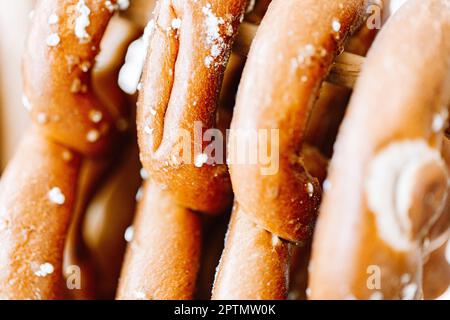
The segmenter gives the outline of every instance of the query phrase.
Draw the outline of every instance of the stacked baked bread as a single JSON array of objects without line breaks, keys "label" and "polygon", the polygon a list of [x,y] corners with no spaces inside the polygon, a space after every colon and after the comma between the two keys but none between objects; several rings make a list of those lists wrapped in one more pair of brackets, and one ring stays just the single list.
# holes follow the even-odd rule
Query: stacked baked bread
[{"label": "stacked baked bread", "polygon": [[443,295],[450,285],[449,249],[450,205],[450,144],[447,132],[450,101],[450,2],[446,0],[369,1],[361,0],[158,0],[38,0],[32,13],[22,65],[23,103],[32,120],[0,180],[0,299],[434,299]]}]

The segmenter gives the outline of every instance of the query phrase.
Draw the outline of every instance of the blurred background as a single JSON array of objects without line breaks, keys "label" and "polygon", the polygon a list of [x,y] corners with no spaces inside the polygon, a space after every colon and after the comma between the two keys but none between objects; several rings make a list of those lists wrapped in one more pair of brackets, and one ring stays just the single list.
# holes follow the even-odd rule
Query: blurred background
[{"label": "blurred background", "polygon": [[3,30],[0,40],[0,172],[4,169],[6,164],[12,155],[14,149],[20,138],[21,134],[28,125],[29,120],[26,112],[22,105],[21,66],[21,58],[29,25],[29,14],[32,9],[34,0],[21,0],[17,1],[5,0],[0,0],[0,30]]}]

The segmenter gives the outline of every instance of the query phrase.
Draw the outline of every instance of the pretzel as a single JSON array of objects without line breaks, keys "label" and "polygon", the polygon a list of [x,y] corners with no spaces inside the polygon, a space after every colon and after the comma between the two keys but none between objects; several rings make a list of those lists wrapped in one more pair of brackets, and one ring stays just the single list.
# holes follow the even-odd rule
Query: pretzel
[{"label": "pretzel", "polygon": [[[187,131],[190,138],[194,138],[196,121],[202,123],[201,131],[216,127],[227,127],[225,118],[216,116],[223,76],[231,51],[233,41],[246,6],[246,0],[218,1],[173,1],[163,0],[157,4],[154,20],[146,27],[148,50],[138,102],[137,126],[142,163],[151,180],[143,192],[143,204],[139,207],[135,224],[135,240],[130,244],[119,284],[118,299],[187,299],[193,297],[200,260],[200,244],[201,225],[196,214],[189,210],[212,214],[221,213],[230,205],[232,194],[226,164],[211,165],[202,160],[204,146],[200,146],[200,154],[196,150],[199,146],[191,139],[191,150],[179,150],[179,140],[175,133],[179,129]],[[158,230],[163,222],[167,231],[165,237]],[[169,213],[174,216],[172,221],[166,220]],[[168,243],[177,243],[176,248],[170,247]],[[192,161],[184,161],[188,155]],[[158,242],[147,240],[157,238]]]},{"label": "pretzel", "polygon": [[94,60],[100,49],[100,42],[113,12],[106,3],[115,3],[115,1],[109,2],[92,0],[88,1],[43,1],[37,3],[33,25],[30,31],[28,43],[24,58],[23,69],[23,75],[26,98],[30,103],[32,118],[46,137],[71,148],[81,153],[89,155],[97,155],[107,150],[114,134],[115,124],[113,116],[92,89],[91,76],[91,71],[94,64]]},{"label": "pretzel", "polygon": [[[316,2],[273,1],[259,29],[253,44],[243,77],[232,125],[232,129],[247,128],[280,128],[280,169],[277,175],[261,177],[260,167],[249,165],[231,165],[230,169],[236,198],[242,208],[261,226],[284,239],[292,241],[300,241],[310,236],[314,213],[320,199],[320,187],[315,179],[311,179],[299,162],[298,153],[301,148],[305,127],[320,85],[347,35],[359,22],[363,7],[362,1],[347,1],[341,5]],[[272,81],[261,81],[259,88],[245,84],[266,78]],[[317,37],[313,36],[304,30],[313,25]],[[265,196],[274,189],[278,190],[278,197]],[[260,64],[264,60],[275,61],[261,69]],[[271,37],[274,27],[278,28],[280,37]],[[280,64],[276,57],[281,57],[285,64]],[[312,184],[313,191],[309,192],[305,189]],[[294,17],[291,12],[298,12],[299,17]],[[293,74],[287,80],[285,74]],[[279,54],[278,49],[283,47],[283,52]],[[290,190],[305,190],[294,193]],[[292,46],[293,41],[298,45]]]},{"label": "pretzel", "polygon": [[450,9],[448,1],[410,0],[387,23],[371,48],[358,81],[336,145],[324,198],[314,239],[310,276],[310,299],[412,299],[421,297],[422,252],[425,238],[430,228],[442,213],[448,192],[448,166],[442,155],[442,145],[447,118],[447,107],[450,103]]},{"label": "pretzel", "polygon": [[[81,163],[87,156],[104,155],[112,149],[112,141],[117,135],[116,124],[123,123],[126,110],[122,108],[121,100],[104,104],[93,88],[91,71],[106,27],[113,13],[118,7],[115,1],[85,0],[42,0],[37,3],[23,63],[24,101],[35,124],[26,134],[14,158],[10,163],[2,179],[0,189],[0,212],[2,248],[0,263],[5,266],[0,273],[0,297],[11,299],[59,299],[64,296],[62,270],[64,244],[77,202],[84,200],[77,198]],[[110,86],[109,91],[122,99],[117,86]],[[22,194],[27,194],[23,200],[19,199]]]},{"label": "pretzel", "polygon": [[[85,160],[78,184],[80,190],[72,224],[69,233],[65,253],[65,270],[71,270],[70,266],[76,265],[81,267],[82,285],[80,290],[69,290],[73,299],[110,299],[114,298],[126,243],[123,234],[129,225],[134,213],[136,187],[134,185],[140,183],[137,151],[137,144],[134,137],[123,134],[119,140],[123,141],[111,156]],[[126,19],[121,15],[115,15],[110,21],[100,45],[101,51],[97,57],[92,76],[93,86],[100,97],[120,114],[126,114],[129,107],[136,101],[126,102],[123,94],[114,90],[117,86],[117,77],[127,50],[128,44],[138,36],[142,30],[130,16]],[[147,6],[151,9],[152,3],[147,1]],[[83,184],[88,184],[89,188],[83,188]],[[111,192],[115,193],[111,199]],[[132,128],[131,122],[128,126]]]},{"label": "pretzel", "polygon": [[[346,37],[358,25],[363,8],[363,1],[346,1],[340,5],[326,1],[282,1],[274,0],[260,26],[251,48],[238,95],[232,129],[247,128],[261,129],[280,128],[280,168],[276,175],[262,176],[259,165],[231,164],[230,169],[236,199],[239,209],[239,214],[254,222],[257,229],[266,234],[268,238],[253,250],[253,254],[243,257],[229,254],[237,249],[237,244],[242,246],[239,219],[230,225],[229,235],[220,265],[213,292],[213,299],[281,299],[287,296],[287,279],[272,282],[263,269],[275,268],[271,274],[286,276],[289,259],[285,259],[287,248],[279,238],[295,242],[307,240],[311,235],[321,191],[319,182],[305,167],[305,162],[316,163],[305,159],[309,155],[301,152],[309,116],[318,90]],[[252,259],[271,253],[281,259],[271,263],[258,263]],[[245,274],[244,281],[235,281],[238,273],[241,277],[244,267],[255,266],[254,275]],[[256,291],[242,289],[252,287],[262,289]],[[315,32],[307,32],[311,27]]]},{"label": "pretzel", "polygon": [[[186,129],[193,137],[195,121],[201,121],[206,129],[215,127],[215,112],[224,71],[241,15],[245,9],[246,0],[234,0],[223,3],[216,1],[179,2],[160,1],[154,29],[151,38],[150,47],[159,50],[150,50],[143,76],[143,87],[139,98],[137,119],[139,143],[141,150],[141,159],[144,166],[156,182],[165,186],[170,191],[176,202],[193,210],[210,213],[221,212],[231,202],[231,190],[225,164],[213,166],[199,164],[197,160],[202,158],[203,154],[193,154],[191,164],[179,163],[181,159],[177,149],[179,141],[173,131]],[[194,35],[200,35],[206,44],[199,45]],[[193,153],[196,146],[192,145]]]}]

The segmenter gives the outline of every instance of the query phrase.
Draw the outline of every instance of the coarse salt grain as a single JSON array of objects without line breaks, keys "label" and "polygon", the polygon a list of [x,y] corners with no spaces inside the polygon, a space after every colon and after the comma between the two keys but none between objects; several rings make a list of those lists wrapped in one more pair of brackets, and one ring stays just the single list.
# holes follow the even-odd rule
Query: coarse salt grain
[{"label": "coarse salt grain", "polygon": [[51,14],[48,19],[48,24],[53,25],[58,23],[59,22],[59,18],[58,15],[54,14]]},{"label": "coarse salt grain", "polygon": [[203,167],[203,165],[207,163],[208,159],[208,156],[205,154],[198,154],[195,159],[195,166],[199,168]]},{"label": "coarse salt grain", "polygon": [[89,114],[89,116],[90,120],[94,123],[100,123],[102,121],[103,117],[103,115],[101,111],[95,110],[91,110]]},{"label": "coarse salt grain", "polygon": [[209,55],[204,59],[204,63],[206,67],[210,68],[214,60],[221,55],[226,46],[224,39],[220,36],[220,26],[225,24],[225,20],[216,16],[213,12],[211,4],[207,3],[202,9],[203,15],[205,16],[204,25],[206,32],[206,44],[211,47],[211,51]]},{"label": "coarse salt grain", "polygon": [[405,300],[412,300],[415,298],[417,291],[418,288],[416,284],[414,283],[412,283],[405,286],[402,291],[402,299]]},{"label": "coarse salt grain", "polygon": [[27,111],[31,111],[32,110],[32,106],[30,101],[26,95],[22,95],[22,103],[24,107]]},{"label": "coarse salt grain", "polygon": [[37,122],[42,125],[43,124],[47,123],[48,122],[48,118],[46,114],[44,113],[41,113],[37,114]]},{"label": "coarse salt grain", "polygon": [[143,180],[147,180],[149,177],[149,175],[146,169],[144,168],[143,167],[140,171],[140,175]]},{"label": "coarse salt grain", "polygon": [[76,10],[79,15],[78,16],[75,21],[75,34],[78,39],[83,42],[85,42],[89,40],[90,36],[87,31],[87,28],[90,24],[90,19],[89,17],[91,13],[91,11],[87,5],[86,4],[84,0],[79,0],[76,6]]},{"label": "coarse salt grain", "polygon": [[213,62],[214,61],[213,57],[209,56],[206,56],[204,62],[205,66],[209,68]]},{"label": "coarse salt grain", "polygon": [[154,131],[155,130],[149,127],[150,126],[145,126],[144,128],[144,132],[149,135],[152,135]]},{"label": "coarse salt grain", "polygon": [[437,132],[441,131],[444,127],[447,121],[448,117],[448,110],[445,108],[443,111],[434,115],[432,123],[432,128],[433,132]]},{"label": "coarse salt grain", "polygon": [[171,23],[171,27],[174,29],[179,29],[181,26],[181,21],[182,23],[181,19],[177,18],[175,19],[173,19]]},{"label": "coarse salt grain", "polygon": [[38,270],[35,273],[36,276],[41,277],[45,277],[53,273],[54,271],[54,266],[50,263],[45,263],[40,265]]},{"label": "coarse salt grain", "polygon": [[80,68],[83,72],[87,72],[89,71],[91,67],[91,63],[88,61],[86,61],[80,64]]},{"label": "coarse salt grain", "polygon": [[133,226],[129,226],[126,230],[124,234],[124,238],[127,242],[131,242],[133,240],[134,234],[134,228]]},{"label": "coarse salt grain", "polygon": [[339,20],[335,19],[333,19],[332,24],[332,28],[334,32],[339,32],[341,28],[341,22],[340,24]]},{"label": "coarse salt grain", "polygon": [[136,194],[135,198],[137,202],[141,201],[143,197],[143,188],[141,188],[143,187],[139,188]]},{"label": "coarse salt grain", "polygon": [[312,183],[308,182],[306,186],[306,190],[308,193],[309,197],[312,197],[314,194],[314,187]]},{"label": "coarse salt grain", "polygon": [[281,240],[280,239],[277,235],[273,234],[272,233],[272,238],[271,243],[272,241],[272,246],[275,247],[279,246],[281,244]]},{"label": "coarse salt grain", "polygon": [[55,204],[62,205],[64,204],[66,199],[60,188],[56,187],[55,187],[51,189],[48,194],[48,198],[50,201],[51,202]]},{"label": "coarse salt grain", "polygon": [[128,0],[118,0],[117,3],[119,10],[122,10],[123,11],[128,9],[130,5],[130,1]]},{"label": "coarse salt grain", "polygon": [[71,151],[67,150],[65,150],[62,152],[62,156],[63,160],[68,162],[72,160],[73,159],[73,155]]},{"label": "coarse salt grain", "polygon": [[100,134],[98,130],[93,129],[89,131],[86,136],[87,141],[93,143],[99,140],[100,136]]},{"label": "coarse salt grain", "polygon": [[60,42],[60,38],[58,34],[56,33],[52,33],[54,34],[49,35],[46,40],[46,44],[50,47],[54,47],[58,45]]}]

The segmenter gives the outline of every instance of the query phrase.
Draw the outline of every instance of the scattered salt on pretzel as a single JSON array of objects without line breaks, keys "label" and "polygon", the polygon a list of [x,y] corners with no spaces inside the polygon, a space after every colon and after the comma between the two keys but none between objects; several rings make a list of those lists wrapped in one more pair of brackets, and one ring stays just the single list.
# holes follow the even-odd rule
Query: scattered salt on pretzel
[{"label": "scattered salt on pretzel", "polygon": [[[139,144],[141,152],[141,160],[150,180],[143,192],[144,204],[138,209],[138,219],[135,223],[135,240],[130,244],[122,273],[118,299],[135,299],[137,294],[141,299],[187,299],[193,297],[199,260],[199,222],[189,222],[190,229],[186,229],[187,220],[194,221],[200,217],[189,210],[213,214],[223,212],[231,203],[232,195],[229,175],[224,162],[215,164],[210,162],[202,144],[195,141],[195,135],[200,134],[200,140],[207,129],[225,126],[216,121],[219,96],[225,69],[231,52],[233,41],[247,5],[247,0],[219,1],[215,0],[178,1],[161,0],[156,7],[154,19],[148,26],[136,55],[130,50],[129,61],[135,56],[141,60],[147,46],[146,60],[139,95],[137,121]],[[131,62],[123,70],[123,87],[133,93],[141,69]],[[183,145],[178,134],[182,131],[187,134],[188,142]],[[159,231],[162,222],[168,230],[163,238]],[[172,212],[180,218],[167,220],[167,214]],[[196,132],[196,123],[200,123],[200,133]],[[128,83],[126,73],[130,75]]]},{"label": "scattered salt on pretzel", "polygon": [[[91,73],[104,31],[116,8],[126,7],[126,1],[74,0],[42,0],[37,2],[23,63],[23,71],[25,95],[24,99],[34,121],[33,128],[27,132],[14,158],[8,166],[0,185],[0,210],[2,249],[0,260],[1,266],[7,266],[0,271],[0,297],[10,299],[61,299],[64,295],[64,288],[62,268],[65,241],[77,199],[81,160],[86,156],[103,155],[110,149],[114,136],[116,121],[122,119],[120,101],[105,105],[93,89]],[[121,97],[118,88],[111,85],[109,94]]]},{"label": "scattered salt on pretzel", "polygon": [[[253,240],[259,242],[252,256],[245,257],[231,253],[239,250],[238,246],[242,246],[243,220],[254,222],[254,228],[271,239],[283,239],[295,242],[307,240],[311,235],[317,209],[320,201],[321,189],[319,182],[308,170],[306,156],[311,154],[301,152],[309,117],[321,84],[324,80],[346,37],[359,24],[364,5],[363,1],[346,1],[338,3],[326,1],[315,1],[273,0],[252,44],[238,94],[232,129],[279,129],[279,141],[277,147],[280,151],[279,171],[273,175],[264,175],[260,165],[230,163],[230,169],[238,210],[236,214],[245,218],[235,218],[231,224],[223,257],[219,266],[213,293],[213,299],[228,299],[238,297],[242,299],[278,299],[287,297],[287,284],[280,285],[288,279],[270,281],[263,271],[273,268],[271,275],[274,279],[287,274],[289,259],[283,259],[287,254],[287,246],[271,254],[280,259],[273,259],[259,264],[259,268],[252,269],[256,263],[251,259],[268,254],[283,241]],[[242,274],[250,266],[255,275]],[[260,288],[254,292],[245,288]]]},{"label": "scattered salt on pretzel", "polygon": [[369,53],[355,88],[350,105],[339,135],[331,165],[331,169],[314,239],[312,261],[310,271],[310,299],[413,299],[422,297],[421,278],[423,264],[422,251],[428,231],[443,212],[448,193],[448,164],[444,163],[442,148],[450,98],[450,7],[448,1],[410,0],[387,23],[377,38]]}]

